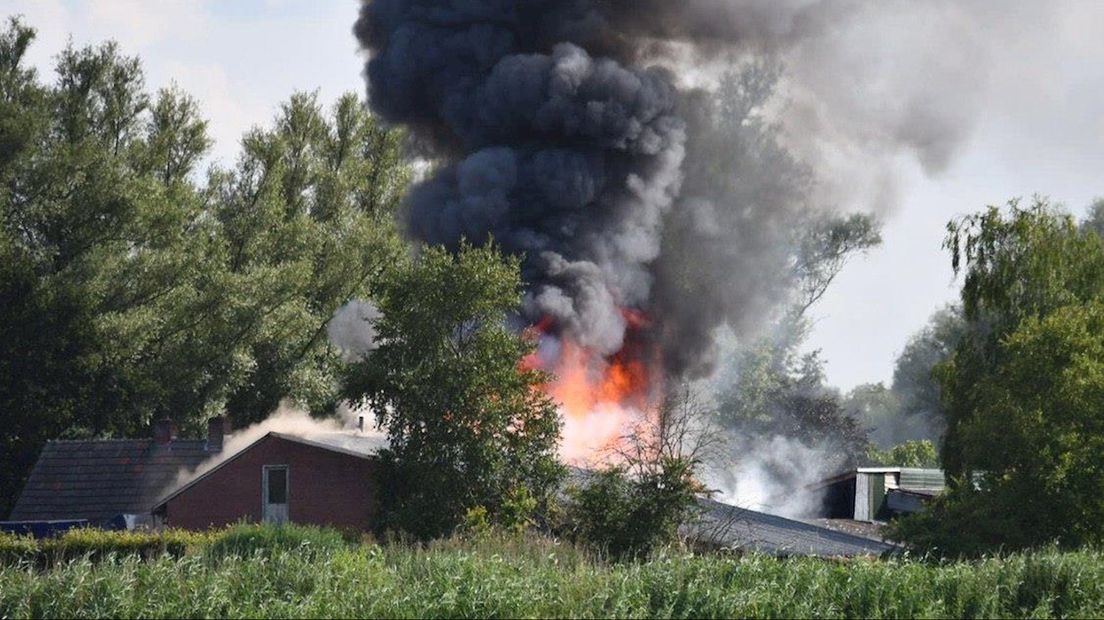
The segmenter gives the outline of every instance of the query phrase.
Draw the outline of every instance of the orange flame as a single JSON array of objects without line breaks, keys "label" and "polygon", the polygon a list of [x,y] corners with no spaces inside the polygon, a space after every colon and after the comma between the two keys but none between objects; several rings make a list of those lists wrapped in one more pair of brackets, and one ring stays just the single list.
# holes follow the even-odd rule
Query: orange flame
[{"label": "orange flame", "polygon": [[[535,353],[524,362],[527,367],[537,367],[551,372],[554,378],[545,388],[549,395],[560,404],[564,424],[560,452],[561,457],[565,462],[582,464],[610,457],[610,449],[646,416],[655,401],[658,386],[651,376],[652,361],[641,346],[630,341],[618,353],[606,358],[580,345],[566,335],[560,335],[558,355],[552,360],[544,360]],[[643,314],[626,310],[625,314],[630,336],[647,325]],[[532,328],[541,334],[550,327],[549,321],[543,320]]]}]

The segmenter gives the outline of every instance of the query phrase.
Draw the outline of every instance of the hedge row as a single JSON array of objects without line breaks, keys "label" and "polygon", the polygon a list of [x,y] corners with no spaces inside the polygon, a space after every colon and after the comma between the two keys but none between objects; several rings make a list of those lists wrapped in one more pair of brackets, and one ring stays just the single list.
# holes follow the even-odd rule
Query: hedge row
[{"label": "hedge row", "polygon": [[126,531],[108,531],[90,528],[72,529],[56,537],[37,540],[29,536],[0,532],[0,566],[24,563],[46,566],[83,558],[95,561],[133,557],[147,560],[167,556],[179,558],[185,555],[201,554],[215,559],[233,556],[247,557],[257,554],[270,554],[276,551],[294,551],[311,555],[321,550],[332,550],[348,546],[350,538],[333,529],[297,525],[271,526],[252,524],[237,524],[224,529],[199,532],[172,529],[156,532]]}]

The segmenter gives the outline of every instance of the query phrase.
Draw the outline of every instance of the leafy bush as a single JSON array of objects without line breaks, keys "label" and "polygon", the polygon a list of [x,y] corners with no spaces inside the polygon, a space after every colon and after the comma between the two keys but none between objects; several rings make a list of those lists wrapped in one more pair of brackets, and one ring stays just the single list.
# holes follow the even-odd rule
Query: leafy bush
[{"label": "leafy bush", "polygon": [[144,559],[155,558],[165,554],[174,557],[182,557],[189,549],[206,543],[204,535],[182,530],[169,530],[162,532],[108,531],[89,528],[70,529],[59,537],[44,539],[38,542],[40,557],[51,563],[62,562],[84,557],[94,560],[132,556]]},{"label": "leafy bush", "polygon": [[677,542],[678,527],[690,519],[700,485],[692,478],[691,464],[686,460],[664,457],[658,468],[637,476],[630,476],[624,469],[615,467],[595,473],[582,485],[569,489],[565,523],[560,528],[564,533],[613,557],[621,559],[646,555],[663,546]]},{"label": "leafy bush", "polygon": [[213,539],[207,550],[208,557],[223,558],[234,556],[246,558],[258,555],[270,556],[281,551],[295,552],[312,558],[320,553],[330,552],[348,547],[351,541],[337,529],[292,524],[272,525],[249,523],[239,523],[221,531],[211,534]]},{"label": "leafy bush", "polygon": [[22,536],[0,531],[0,565],[5,565],[34,560],[39,550],[33,538],[29,536]]},{"label": "leafy bush", "polygon": [[33,537],[0,533],[0,564],[11,564],[25,562],[43,566],[85,558],[95,561],[132,557],[151,559],[166,555],[178,558],[195,549],[208,543],[209,535],[179,530],[168,530],[160,532],[108,531],[90,528],[70,529],[59,536],[36,541]]},{"label": "leafy bush", "polygon": [[375,324],[377,349],[350,368],[346,384],[348,399],[368,404],[379,413],[379,423],[388,435],[389,449],[381,452],[381,529],[392,529],[425,540],[448,535],[462,525],[469,510],[482,505],[491,523],[510,528],[524,527],[538,503],[553,494],[563,473],[555,455],[561,425],[556,405],[540,388],[549,378],[522,362],[535,350],[535,341],[510,329],[503,319],[518,310],[523,296],[519,257],[502,257],[494,243],[479,247],[463,242],[455,254],[442,247],[425,247],[414,261],[397,265],[385,275],[374,298],[383,316]]},{"label": "leafy bush", "polygon": [[925,468],[936,468],[940,467],[938,452],[934,444],[929,440],[911,440],[894,446],[883,451],[872,444],[867,448],[866,460],[874,465]]}]

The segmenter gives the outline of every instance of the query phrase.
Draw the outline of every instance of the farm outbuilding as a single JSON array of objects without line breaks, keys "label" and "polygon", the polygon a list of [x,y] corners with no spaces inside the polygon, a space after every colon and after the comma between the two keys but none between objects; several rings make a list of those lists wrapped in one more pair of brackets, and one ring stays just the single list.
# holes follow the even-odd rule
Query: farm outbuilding
[{"label": "farm outbuilding", "polygon": [[[356,431],[297,434],[248,432],[234,436],[222,418],[212,419],[207,439],[177,439],[171,425],[159,422],[151,439],[119,440],[55,441],[46,445],[12,514],[13,522],[0,524],[3,529],[49,535],[67,527],[92,525],[119,529],[162,526],[201,530],[242,521],[309,524],[367,531],[377,528],[381,469],[377,455],[386,445],[385,438]],[[698,518],[682,527],[682,535],[695,547],[783,555],[847,556],[884,554],[895,547],[877,540],[701,498]],[[586,470],[572,468],[571,484],[586,484],[591,474]]]},{"label": "farm outbuilding", "polygon": [[384,443],[381,438],[341,433],[311,435],[307,438],[275,432],[271,432],[177,488],[151,507],[156,521],[167,526],[189,529],[202,529],[227,525],[241,520],[274,523],[292,522],[362,530],[369,530],[376,525],[378,465],[375,456]]},{"label": "farm outbuilding", "polygon": [[117,529],[161,525],[200,530],[241,521],[295,522],[366,530],[374,527],[377,502],[376,453],[386,444],[382,437],[357,433],[316,433],[300,436],[269,432],[230,453],[224,453],[224,440],[231,430],[223,417],[210,420],[207,439],[179,439],[169,421],[157,422],[150,439],[51,441],[44,448],[4,528],[16,531],[51,532],[77,524]]},{"label": "farm outbuilding", "polygon": [[851,519],[859,521],[883,521],[896,515],[920,511],[929,500],[942,492],[945,486],[944,474],[940,469],[895,467],[862,467],[844,473],[811,486],[810,490],[822,492],[821,512],[816,516],[833,519]]}]

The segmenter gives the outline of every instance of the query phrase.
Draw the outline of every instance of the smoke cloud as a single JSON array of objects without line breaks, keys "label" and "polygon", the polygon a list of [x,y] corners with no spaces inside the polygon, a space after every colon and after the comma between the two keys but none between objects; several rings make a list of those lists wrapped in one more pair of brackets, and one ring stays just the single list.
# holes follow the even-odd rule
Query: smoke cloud
[{"label": "smoke cloud", "polygon": [[[308,439],[312,437],[326,436],[330,443],[346,435],[351,441],[356,437],[377,437],[383,442],[387,437],[376,428],[375,416],[367,408],[353,408],[344,403],[338,406],[335,417],[322,419],[313,417],[306,411],[282,402],[279,407],[262,421],[231,433],[225,437],[222,450],[193,469],[182,469],[174,481],[165,491],[174,490],[211,470],[240,452],[271,432],[276,432]],[[359,427],[362,416],[364,420],[362,431]]]},{"label": "smoke cloud", "polygon": [[556,327],[595,353],[609,355],[623,349],[629,328],[622,309],[643,310],[651,319],[646,337],[657,344],[668,374],[699,377],[713,370],[715,331],[725,325],[741,336],[758,328],[792,295],[795,231],[827,214],[848,210],[883,210],[893,206],[902,162],[914,162],[929,174],[944,170],[969,136],[981,106],[990,60],[1009,23],[1022,23],[1033,10],[955,1],[863,3],[851,0],[525,0],[375,0],[364,4],[354,32],[370,57],[366,67],[370,105],[384,120],[408,126],[418,146],[441,164],[410,192],[405,209],[406,230],[416,239],[455,248],[463,238],[480,243],[492,237],[509,253],[524,253],[525,319],[554,318]]},{"label": "smoke cloud", "polygon": [[353,300],[340,307],[327,325],[327,334],[330,340],[341,352],[346,361],[354,361],[361,358],[376,348],[376,331],[373,323],[383,316],[375,305],[370,302],[359,300]]},{"label": "smoke cloud", "polygon": [[819,513],[823,497],[822,491],[809,489],[809,487],[837,473],[843,462],[836,452],[816,446],[809,446],[795,439],[779,436],[757,438],[737,443],[739,449],[734,452],[742,455],[738,461],[727,466],[712,464],[705,472],[705,484],[717,490],[716,499],[734,506],[795,518],[815,516]]}]

